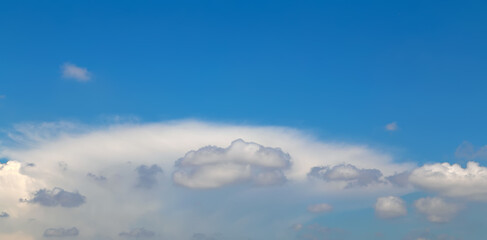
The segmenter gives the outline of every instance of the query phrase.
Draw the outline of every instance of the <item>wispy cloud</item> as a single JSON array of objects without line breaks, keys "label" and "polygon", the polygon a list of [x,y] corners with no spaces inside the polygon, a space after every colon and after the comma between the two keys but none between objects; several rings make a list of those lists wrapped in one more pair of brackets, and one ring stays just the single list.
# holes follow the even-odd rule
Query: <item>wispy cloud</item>
[{"label": "wispy cloud", "polygon": [[307,210],[312,213],[323,213],[332,211],[333,207],[331,205],[324,203],[320,203],[322,204],[317,204],[308,206]]},{"label": "wispy cloud", "polygon": [[389,131],[394,131],[398,130],[398,127],[397,122],[392,122],[388,124],[385,127],[386,130]]},{"label": "wispy cloud", "polygon": [[462,159],[472,160],[475,159],[487,159],[487,145],[479,148],[478,149],[471,143],[467,141],[464,141],[463,143],[458,146],[455,152],[455,157]]},{"label": "wispy cloud", "polygon": [[67,79],[71,79],[75,80],[79,82],[86,82],[90,80],[91,80],[91,74],[86,68],[80,67],[70,63],[64,63],[62,66],[62,77]]}]

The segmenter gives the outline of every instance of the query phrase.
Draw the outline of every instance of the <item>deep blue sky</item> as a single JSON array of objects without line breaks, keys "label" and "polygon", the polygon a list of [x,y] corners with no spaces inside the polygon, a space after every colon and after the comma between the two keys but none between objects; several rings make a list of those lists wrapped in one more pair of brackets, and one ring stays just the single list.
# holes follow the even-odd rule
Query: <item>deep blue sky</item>
[{"label": "deep blue sky", "polygon": [[[95,122],[103,115],[139,116],[143,121],[159,121],[187,118],[224,122],[288,126],[308,130],[325,139],[345,140],[374,145],[385,145],[403,152],[402,156],[419,161],[454,161],[453,152],[464,139],[478,146],[485,145],[487,115],[485,109],[486,98],[487,20],[486,1],[163,1],[5,1],[0,2],[0,95],[7,96],[0,100],[0,128],[10,128],[14,123],[66,120]],[[88,69],[93,75],[92,81],[83,83],[62,79],[60,68],[66,61]],[[384,131],[384,125],[397,120],[399,130],[391,133]]]}]

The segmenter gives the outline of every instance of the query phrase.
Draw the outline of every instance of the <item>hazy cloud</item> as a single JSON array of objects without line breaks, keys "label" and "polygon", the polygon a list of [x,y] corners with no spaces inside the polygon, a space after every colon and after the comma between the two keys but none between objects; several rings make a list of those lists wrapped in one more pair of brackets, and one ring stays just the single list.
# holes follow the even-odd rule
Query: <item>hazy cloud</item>
[{"label": "hazy cloud", "polygon": [[152,231],[147,230],[144,228],[135,228],[128,232],[123,232],[119,233],[120,238],[121,237],[138,239],[153,238],[155,235],[156,234]]},{"label": "hazy cloud", "polygon": [[487,159],[487,145],[479,148],[477,150],[474,145],[467,141],[464,141],[463,143],[458,146],[455,152],[455,155],[457,158],[469,160],[478,159]]},{"label": "hazy cloud", "polygon": [[5,218],[9,217],[9,214],[6,212],[0,212],[0,218]]},{"label": "hazy cloud", "polygon": [[79,234],[79,230],[75,227],[71,227],[73,228],[64,229],[66,228],[50,228],[45,230],[43,236],[46,237],[71,237],[78,236]]},{"label": "hazy cloud", "polygon": [[330,182],[336,181],[343,182],[347,182],[347,188],[354,187],[361,187],[376,183],[380,183],[383,182],[379,179],[383,176],[382,175],[381,171],[377,169],[359,169],[353,165],[349,164],[343,164],[332,167],[313,167],[307,176],[318,178]]},{"label": "hazy cloud", "polygon": [[329,212],[334,208],[330,205],[325,203],[320,203],[322,204],[317,204],[308,206],[307,209],[309,212],[316,213],[320,213]]},{"label": "hazy cloud", "polygon": [[31,203],[37,203],[43,206],[49,207],[53,207],[58,206],[69,208],[77,207],[85,203],[85,197],[77,192],[69,192],[64,190],[60,188],[54,188],[53,190],[41,189],[34,193],[34,197],[29,200],[21,200]]},{"label": "hazy cloud", "polygon": [[398,128],[397,122],[393,122],[388,124],[385,126],[385,129],[388,131],[396,131]]},{"label": "hazy cloud", "polygon": [[297,238],[301,240],[318,240],[345,239],[346,233],[344,230],[337,228],[333,228],[324,226],[317,224],[310,224],[312,225],[307,225],[302,227],[298,234]]},{"label": "hazy cloud", "polygon": [[460,206],[456,204],[446,202],[442,199],[437,197],[433,198],[427,197],[429,198],[422,198],[415,201],[414,205],[419,212],[426,215],[428,220],[432,222],[442,223],[443,222],[447,222],[453,218],[456,213],[460,210]]},{"label": "hazy cloud", "polygon": [[397,173],[396,174],[386,177],[385,178],[385,179],[395,186],[398,187],[406,187],[410,184],[409,181],[409,177],[411,173],[410,171],[403,171],[405,172]]},{"label": "hazy cloud", "polygon": [[232,142],[230,146],[226,148],[211,146],[204,147],[196,151],[190,151],[182,158],[176,162],[177,169],[173,175],[174,182],[183,186],[191,188],[215,188],[234,183],[241,182],[252,182],[257,185],[274,185],[281,184],[287,180],[282,170],[287,169],[290,165],[290,155],[277,148],[273,148],[265,147],[256,143],[246,142],[240,139]]},{"label": "hazy cloud", "polygon": [[389,197],[384,197],[378,198],[375,204],[375,212],[378,217],[383,218],[395,218],[403,216],[405,216],[407,213],[406,205],[404,201],[400,198],[395,196],[387,196]]},{"label": "hazy cloud", "polygon": [[145,188],[147,189],[151,188],[155,185],[157,184],[157,174],[162,173],[162,168],[155,164],[153,164],[153,165],[149,167],[145,165],[141,165],[136,169],[138,176],[138,180],[137,187],[141,188]]},{"label": "hazy cloud", "polygon": [[62,65],[62,77],[67,79],[71,79],[75,80],[79,82],[86,82],[90,80],[91,78],[91,74],[86,68],[80,67],[70,63],[66,63]]},{"label": "hazy cloud", "polygon": [[200,233],[196,233],[192,236],[191,240],[218,240],[222,239],[222,236],[219,234],[208,235],[206,234]]}]

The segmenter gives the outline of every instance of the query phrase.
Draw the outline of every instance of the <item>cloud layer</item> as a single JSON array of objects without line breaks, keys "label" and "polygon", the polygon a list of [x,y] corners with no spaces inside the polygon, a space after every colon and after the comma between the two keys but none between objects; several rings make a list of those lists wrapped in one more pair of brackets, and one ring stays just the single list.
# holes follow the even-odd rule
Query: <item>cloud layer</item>
[{"label": "cloud layer", "polygon": [[[365,146],[321,142],[302,132],[287,128],[225,125],[196,122],[173,122],[167,123],[94,127],[65,123],[54,123],[35,125],[18,125],[11,135],[13,144],[1,146],[0,157],[10,160],[0,166],[0,210],[7,212],[10,217],[1,219],[0,232],[32,239],[41,239],[49,228],[47,235],[73,234],[72,225],[79,229],[75,238],[85,240],[136,238],[187,240],[199,233],[209,237],[217,233],[237,240],[270,238],[291,239],[325,229],[306,223],[322,214],[308,214],[329,212],[335,204],[343,205],[342,200],[360,198],[370,200],[357,203],[364,208],[374,207],[370,204],[379,196],[406,193],[411,189],[394,187],[383,177],[410,170],[415,166],[409,163],[394,163],[393,157]],[[290,234],[290,226],[298,223],[305,227]],[[323,196],[327,197],[327,204],[321,203]],[[310,205],[310,201],[321,204]],[[189,232],[186,226],[192,226]]]}]

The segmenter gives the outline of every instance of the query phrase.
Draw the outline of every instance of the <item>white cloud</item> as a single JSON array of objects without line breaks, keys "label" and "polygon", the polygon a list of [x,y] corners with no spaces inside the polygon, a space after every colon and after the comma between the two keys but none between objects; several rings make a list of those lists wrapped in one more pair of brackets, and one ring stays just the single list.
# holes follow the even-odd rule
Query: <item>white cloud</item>
[{"label": "white cloud", "polygon": [[441,223],[450,221],[454,217],[461,207],[457,204],[445,202],[442,198],[431,198],[423,198],[416,200],[414,204],[417,210],[421,213],[426,215],[428,220],[432,222]]},{"label": "white cloud", "polygon": [[[374,199],[380,195],[403,191],[386,184],[371,185],[366,189],[344,189],[331,182],[310,180],[307,175],[313,167],[351,164],[359,169],[376,169],[387,175],[412,169],[412,164],[395,164],[391,156],[374,150],[365,146],[322,142],[299,131],[287,128],[212,124],[188,121],[151,124],[134,124],[93,127],[69,123],[32,125],[26,124],[17,126],[15,133],[9,134],[14,142],[0,147],[0,157],[9,159],[8,163],[0,165],[0,210],[8,213],[11,217],[2,219],[0,229],[2,233],[22,232],[36,239],[41,238],[45,230],[59,225],[66,227],[76,226],[79,231],[78,239],[95,239],[99,236],[117,239],[120,232],[127,232],[131,229],[157,229],[157,236],[167,239],[190,239],[194,232],[212,233],[219,232],[225,235],[245,237],[251,231],[255,239],[272,238],[279,234],[280,239],[289,239],[286,232],[293,223],[306,221],[300,212],[287,210],[297,205],[306,208],[310,199],[318,199],[325,194],[329,199],[352,198],[359,196],[365,199]],[[32,199],[43,188],[47,193],[39,195],[56,199],[62,188],[73,198],[78,193],[83,196],[83,203],[72,207],[51,207],[19,201],[20,197]],[[186,173],[191,187],[215,187],[209,190],[195,190],[175,185],[171,173],[182,172]],[[287,184],[262,188],[254,185],[271,185],[281,178],[287,179]],[[214,146],[205,151],[196,150],[205,146]],[[233,185],[241,180],[252,184]],[[193,226],[190,232],[186,231],[188,225]],[[279,213],[279,222],[274,218]],[[245,140],[231,143],[240,138]]]},{"label": "white cloud", "polygon": [[409,181],[415,186],[425,190],[437,193],[443,196],[461,198],[478,201],[487,201],[487,168],[481,166],[476,162],[468,162],[466,168],[463,168],[457,164],[442,163],[428,164],[414,170],[409,177]]},{"label": "white cloud", "polygon": [[396,131],[398,128],[397,122],[393,122],[388,124],[385,126],[385,129],[388,131]]},{"label": "white cloud", "polygon": [[333,207],[331,205],[324,203],[319,203],[321,204],[317,204],[308,206],[307,210],[312,213],[323,213],[332,211]]},{"label": "white cloud", "polygon": [[68,79],[72,79],[81,82],[86,82],[90,80],[91,78],[91,74],[86,68],[80,67],[70,63],[66,63],[62,65],[62,77]]},{"label": "white cloud", "polygon": [[404,216],[408,213],[407,212],[405,201],[400,198],[395,196],[387,196],[389,197],[384,197],[378,198],[375,204],[375,212],[378,217],[383,218],[395,218],[399,217]]},{"label": "white cloud", "polygon": [[290,155],[277,148],[271,148],[239,139],[232,142],[230,146],[226,148],[211,146],[203,147],[196,151],[190,151],[182,158],[176,162],[177,169],[173,175],[174,182],[183,186],[191,188],[214,188],[238,182],[251,181],[255,184],[260,185],[273,185],[283,183],[286,179],[282,171],[290,167]]}]

